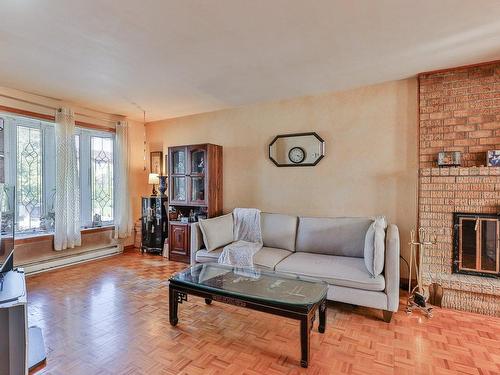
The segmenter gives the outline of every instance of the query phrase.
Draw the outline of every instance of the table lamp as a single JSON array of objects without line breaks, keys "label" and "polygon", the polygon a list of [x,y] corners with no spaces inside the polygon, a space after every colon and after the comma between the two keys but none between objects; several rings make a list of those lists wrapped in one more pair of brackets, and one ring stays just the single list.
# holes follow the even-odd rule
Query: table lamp
[{"label": "table lamp", "polygon": [[148,184],[153,185],[152,195],[157,195],[157,192],[155,188],[155,185],[159,184],[159,175],[155,173],[150,173],[148,179]]}]

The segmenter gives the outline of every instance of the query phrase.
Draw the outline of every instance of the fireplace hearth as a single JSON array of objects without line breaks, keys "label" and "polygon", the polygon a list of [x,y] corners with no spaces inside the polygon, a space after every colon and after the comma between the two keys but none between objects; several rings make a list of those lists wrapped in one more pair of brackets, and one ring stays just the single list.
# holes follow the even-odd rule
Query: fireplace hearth
[{"label": "fireplace hearth", "polygon": [[462,213],[457,212],[453,214],[453,273],[465,274],[470,275],[488,277],[500,278],[500,216],[496,214]]}]

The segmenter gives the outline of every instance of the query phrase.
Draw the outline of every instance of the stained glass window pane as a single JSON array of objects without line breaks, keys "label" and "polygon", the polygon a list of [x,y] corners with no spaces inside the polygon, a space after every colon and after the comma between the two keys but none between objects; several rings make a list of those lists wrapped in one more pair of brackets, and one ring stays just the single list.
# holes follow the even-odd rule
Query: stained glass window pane
[{"label": "stained glass window pane", "polygon": [[95,222],[95,215],[100,215],[100,220],[104,222],[113,220],[113,140],[110,138],[91,136],[91,169],[92,175],[91,179],[92,183],[92,217]]},{"label": "stained glass window pane", "polygon": [[41,129],[22,126],[17,126],[17,185],[16,190],[18,213],[17,230],[31,230],[39,228],[42,211],[42,160]]}]

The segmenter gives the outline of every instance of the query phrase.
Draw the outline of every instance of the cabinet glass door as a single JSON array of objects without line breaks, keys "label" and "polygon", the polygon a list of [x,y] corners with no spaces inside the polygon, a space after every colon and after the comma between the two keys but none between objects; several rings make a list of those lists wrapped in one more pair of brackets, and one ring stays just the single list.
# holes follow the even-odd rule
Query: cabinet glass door
[{"label": "cabinet glass door", "polygon": [[205,200],[205,178],[203,177],[191,177],[191,196],[190,198],[192,203],[203,203]]},{"label": "cabinet glass door", "polygon": [[174,174],[186,174],[186,153],[184,149],[179,149],[172,152],[172,168],[171,173]]},{"label": "cabinet glass door", "polygon": [[191,174],[196,175],[202,175],[205,173],[206,153],[204,149],[196,149],[190,151],[191,167]]},{"label": "cabinet glass door", "polygon": [[172,177],[172,192],[173,196],[172,196],[171,200],[177,202],[186,202],[187,198],[186,189],[186,177],[182,176],[183,177]]}]

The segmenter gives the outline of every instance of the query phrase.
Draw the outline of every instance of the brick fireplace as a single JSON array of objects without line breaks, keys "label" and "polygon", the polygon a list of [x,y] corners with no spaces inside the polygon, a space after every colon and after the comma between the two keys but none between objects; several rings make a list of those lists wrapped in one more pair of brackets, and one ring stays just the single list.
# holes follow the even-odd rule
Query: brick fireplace
[{"label": "brick fireplace", "polygon": [[[438,243],[425,251],[422,268],[425,286],[435,281],[445,288],[443,306],[491,315],[500,316],[500,278],[453,273],[453,213],[471,213],[496,214],[500,211],[500,168],[486,167],[486,151],[500,148],[500,62],[472,67],[460,68],[440,72],[420,74],[419,79],[419,126],[420,138],[419,161],[419,225],[437,234]],[[460,151],[462,155],[462,167],[437,168],[437,154],[441,151]]]}]

